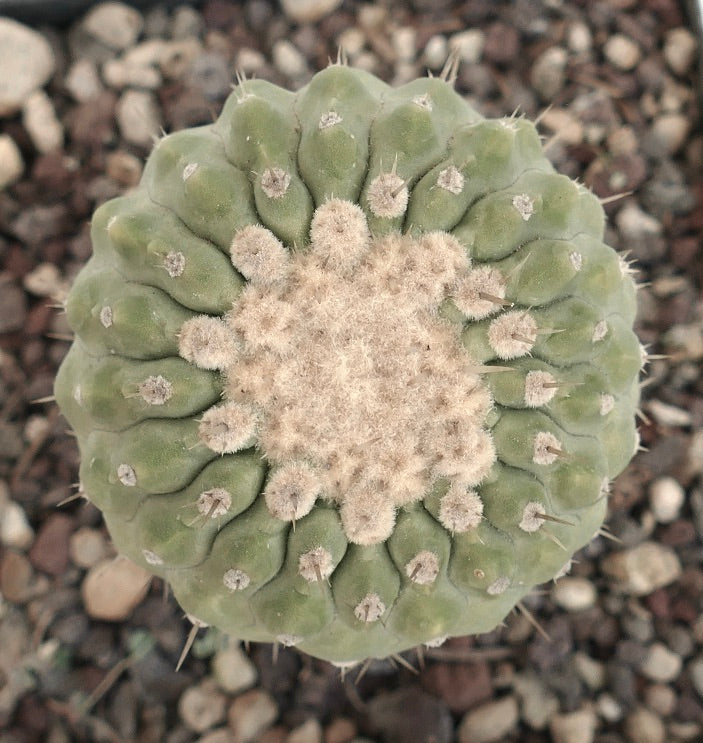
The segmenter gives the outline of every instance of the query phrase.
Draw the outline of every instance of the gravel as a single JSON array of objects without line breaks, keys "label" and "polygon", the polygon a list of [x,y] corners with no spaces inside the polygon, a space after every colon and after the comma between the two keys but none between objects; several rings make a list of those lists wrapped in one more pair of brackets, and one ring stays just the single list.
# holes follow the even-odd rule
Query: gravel
[{"label": "gravel", "polygon": [[[0,739],[15,743],[140,740],[170,743],[392,743],[396,741],[481,743],[680,743],[703,740],[703,324],[703,200],[699,84],[700,45],[681,0],[620,0],[616,3],[486,0],[367,3],[333,0],[205,0],[197,5],[98,2],[64,26],[31,28],[0,17],[0,456]],[[50,400],[53,374],[67,349],[65,316],[55,310],[90,251],[89,222],[96,205],[137,185],[147,153],[163,131],[210,123],[229,92],[236,71],[298,88],[342,46],[352,63],[397,83],[427,71],[439,74],[450,52],[462,59],[456,87],[486,116],[541,116],[540,128],[555,166],[594,189],[607,203],[607,241],[628,253],[641,288],[638,331],[649,352],[640,431],[643,449],[609,491],[609,532],[600,535],[578,555],[568,575],[523,599],[528,615],[515,613],[497,630],[477,638],[453,638],[443,646],[344,672],[285,648],[239,646],[201,627],[180,672],[174,671],[191,626],[161,583],[122,557],[117,560],[97,510],[77,497],[78,451]],[[82,718],[77,704],[92,703]]]}]

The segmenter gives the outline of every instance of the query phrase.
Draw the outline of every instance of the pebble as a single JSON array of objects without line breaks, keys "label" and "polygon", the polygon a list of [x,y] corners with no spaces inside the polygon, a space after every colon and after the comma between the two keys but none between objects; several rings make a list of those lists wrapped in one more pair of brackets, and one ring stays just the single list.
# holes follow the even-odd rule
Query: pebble
[{"label": "pebble", "polygon": [[575,21],[570,23],[567,32],[567,44],[570,50],[576,54],[584,54],[591,51],[593,43],[592,35],[588,25],[580,21]]},{"label": "pebble", "polygon": [[677,702],[676,692],[669,686],[659,683],[649,685],[645,690],[644,697],[645,704],[660,716],[670,716],[674,712]]},{"label": "pebble", "polygon": [[467,713],[462,720],[458,729],[458,743],[495,743],[511,733],[517,725],[519,717],[518,710],[518,704],[515,696],[510,695],[498,700],[487,703]]},{"label": "pebble", "polygon": [[0,542],[6,547],[24,551],[30,547],[34,539],[34,531],[29,523],[25,512],[21,505],[13,501],[8,501],[0,506]]},{"label": "pebble", "polygon": [[533,86],[543,101],[551,102],[563,87],[565,80],[565,71],[568,60],[568,52],[562,47],[554,46],[548,48],[537,57],[531,69],[530,79]]},{"label": "pebble", "polygon": [[678,556],[671,548],[651,541],[646,541],[632,548],[610,554],[602,561],[602,568],[605,573],[619,581],[623,590],[637,596],[644,596],[677,580],[681,574],[682,570]]},{"label": "pebble", "polygon": [[700,655],[689,664],[688,669],[694,688],[700,697],[703,698],[703,655]]},{"label": "pebble", "polygon": [[427,740],[433,737],[436,743],[448,743],[452,741],[453,722],[448,708],[445,702],[415,686],[403,686],[392,692],[379,694],[367,703],[369,725],[380,732],[380,739],[391,741]]},{"label": "pebble", "polygon": [[343,0],[281,0],[281,5],[284,12],[288,19],[298,24],[314,23],[335,11],[341,4]]},{"label": "pebble", "polygon": [[88,527],[81,527],[71,535],[69,543],[69,552],[70,558],[74,565],[81,568],[87,569],[91,568],[107,558],[112,551],[104,535],[100,530]]},{"label": "pebble", "polygon": [[28,133],[37,151],[43,154],[59,149],[63,146],[64,136],[63,127],[58,119],[52,102],[48,95],[42,90],[36,90],[28,96],[24,104],[22,112],[22,122],[25,129]]},{"label": "pebble", "polygon": [[514,688],[520,700],[522,718],[532,730],[545,730],[550,720],[559,710],[559,702],[557,698],[546,686],[540,677],[532,673],[527,673],[515,675]]},{"label": "pebble", "polygon": [[653,141],[654,154],[659,156],[664,155],[672,155],[678,152],[686,142],[690,129],[690,120],[686,115],[679,113],[662,113],[655,118],[650,130],[650,135]]},{"label": "pebble", "polygon": [[[235,58],[235,69],[240,70],[247,75],[257,74],[266,64],[266,58],[260,51],[247,47],[243,47],[239,49]],[[346,47],[340,42],[339,49],[346,49]]]},{"label": "pebble", "polygon": [[[192,60],[187,77],[187,84],[198,90],[209,100],[224,98],[231,91],[232,77],[228,61],[220,52],[202,52]],[[305,61],[302,57],[303,74],[305,71]]]},{"label": "pebble", "polygon": [[66,293],[66,285],[57,266],[53,263],[43,262],[36,266],[32,271],[25,275],[23,282],[24,288],[30,293],[36,296],[43,297],[54,297],[58,298]]},{"label": "pebble", "polygon": [[121,2],[103,2],[92,8],[85,16],[82,23],[83,29],[100,42],[115,50],[123,50],[132,46],[140,35],[144,22],[143,18],[138,11]]},{"label": "pebble", "polygon": [[226,696],[217,690],[215,683],[212,679],[206,678],[199,684],[188,688],[180,697],[178,703],[178,711],[181,719],[190,730],[198,733],[202,733],[225,721],[226,713]]},{"label": "pebble", "polygon": [[597,715],[591,707],[585,707],[574,712],[555,715],[550,722],[550,730],[553,743],[592,743],[597,725]]},{"label": "pebble", "polygon": [[616,215],[615,223],[623,238],[624,243],[636,250],[636,256],[641,259],[647,259],[657,256],[661,250],[660,246],[663,241],[663,225],[659,220],[642,210],[634,201],[628,200]]},{"label": "pebble", "polygon": [[453,713],[462,714],[471,708],[491,698],[493,692],[490,669],[487,663],[460,664],[446,663],[436,663],[429,667],[422,676],[423,687],[432,694],[442,699]]},{"label": "pebble", "polygon": [[162,118],[156,99],[150,91],[127,90],[121,96],[117,104],[117,121],[121,134],[128,142],[145,147],[149,147],[154,139],[158,137],[162,127]]},{"label": "pebble", "polygon": [[351,719],[344,717],[337,717],[330,722],[326,727],[324,733],[324,739],[325,743],[349,743],[354,737],[357,731],[357,727]]},{"label": "pebble", "polygon": [[583,682],[592,690],[599,690],[605,685],[607,678],[606,668],[604,664],[592,658],[584,652],[576,652],[573,657],[573,661],[576,672]]},{"label": "pebble", "polygon": [[550,108],[543,113],[541,121],[544,125],[556,134],[560,141],[568,145],[574,145],[579,144],[583,141],[584,135],[584,126],[577,118],[568,112],[560,109]]},{"label": "pebble", "polygon": [[186,40],[198,38],[203,30],[203,20],[202,16],[196,9],[186,5],[178,5],[174,10],[170,22],[170,34],[172,39],[177,40]]},{"label": "pebble", "polygon": [[257,671],[255,666],[239,645],[233,645],[217,651],[213,657],[212,664],[212,673],[219,687],[227,693],[234,695],[238,694],[254,686],[257,680]]},{"label": "pebble", "polygon": [[8,18],[0,17],[0,69],[3,73],[0,77],[0,117],[12,115],[20,110],[28,96],[34,91],[40,89],[53,75],[56,63],[54,54],[48,42],[42,35],[23,25]]},{"label": "pebble", "polygon": [[624,725],[624,730],[626,738],[630,743],[665,743],[666,739],[666,732],[664,724],[658,715],[654,712],[642,706],[639,706],[626,717]]},{"label": "pebble", "polygon": [[698,48],[698,42],[695,36],[687,28],[681,27],[669,30],[665,37],[663,52],[664,59],[672,71],[676,74],[682,76],[686,75],[695,61]]},{"label": "pebble", "polygon": [[24,171],[24,162],[20,151],[12,137],[6,134],[0,134],[0,190],[20,179]]},{"label": "pebble", "polygon": [[229,730],[225,728],[221,728],[210,732],[209,732],[197,739],[196,743],[232,743],[232,736]]},{"label": "pebble", "polygon": [[641,52],[637,43],[628,37],[622,34],[615,34],[608,39],[603,48],[603,52],[607,60],[615,67],[623,71],[630,71],[637,65],[641,58]]},{"label": "pebble", "polygon": [[129,616],[133,610],[145,597],[153,575],[123,556],[112,559],[105,560],[93,566],[86,575],[81,586],[81,594],[86,611],[92,618],[110,621],[121,621]]},{"label": "pebble", "polygon": [[162,83],[162,77],[158,70],[148,65],[142,66],[131,64],[123,59],[111,59],[104,63],[102,69],[102,76],[106,83],[113,89],[120,90],[129,86],[152,90],[159,88]]},{"label": "pebble", "polygon": [[259,689],[254,689],[237,697],[230,706],[228,712],[228,725],[233,734],[233,743],[251,743],[257,740],[260,734],[274,722],[278,716],[278,710],[275,700],[266,691]]},{"label": "pebble", "polygon": [[467,64],[475,64],[479,62],[482,56],[486,41],[486,35],[482,30],[476,29],[470,29],[452,35],[449,40],[449,46],[451,50],[455,50],[458,54],[460,59]]},{"label": "pebble", "polygon": [[139,182],[143,168],[141,160],[132,154],[123,150],[118,150],[108,154],[106,160],[106,174],[117,183],[128,188],[136,186]]},{"label": "pebble", "polygon": [[423,51],[423,61],[429,69],[436,70],[440,69],[444,64],[447,58],[448,50],[448,43],[446,38],[440,34],[434,34],[427,42]]},{"label": "pebble", "polygon": [[69,539],[74,527],[74,520],[69,516],[58,513],[53,513],[44,521],[39,530],[29,555],[30,560],[36,569],[52,576],[61,575],[65,570],[69,561]]},{"label": "pebble", "polygon": [[299,78],[306,74],[307,68],[307,64],[305,59],[299,50],[289,40],[281,39],[274,43],[271,54],[274,65],[278,71],[290,78]]},{"label": "pebble", "polygon": [[[190,68],[194,60],[202,53],[203,49],[202,45],[198,39],[192,38],[163,43],[162,52],[159,61],[159,66],[162,73],[167,79],[176,80],[182,78]],[[236,62],[235,68],[248,72]],[[257,70],[251,70],[252,73]]]},{"label": "pebble", "polygon": [[323,743],[323,731],[319,722],[315,719],[309,719],[306,722],[292,730],[285,740],[285,743]]},{"label": "pebble", "polygon": [[596,708],[599,715],[606,721],[612,723],[616,723],[622,719],[623,711],[622,706],[618,700],[610,693],[603,693],[598,698],[596,702]]},{"label": "pebble", "polygon": [[83,58],[75,61],[69,69],[64,79],[64,85],[75,101],[82,103],[93,100],[99,96],[103,89],[102,85],[96,64],[91,59]]},{"label": "pebble", "polygon": [[649,502],[654,516],[659,523],[671,523],[677,519],[685,500],[685,492],[682,486],[672,477],[660,477],[653,481],[649,489]]},{"label": "pebble", "polygon": [[665,683],[675,680],[680,674],[683,664],[682,658],[677,654],[672,651],[665,645],[659,642],[655,642],[650,647],[639,670],[644,676],[653,681]]},{"label": "pebble", "polygon": [[589,608],[595,605],[597,596],[596,590],[592,582],[586,578],[566,576],[556,582],[551,592],[552,598],[558,606],[568,611],[581,611]]}]

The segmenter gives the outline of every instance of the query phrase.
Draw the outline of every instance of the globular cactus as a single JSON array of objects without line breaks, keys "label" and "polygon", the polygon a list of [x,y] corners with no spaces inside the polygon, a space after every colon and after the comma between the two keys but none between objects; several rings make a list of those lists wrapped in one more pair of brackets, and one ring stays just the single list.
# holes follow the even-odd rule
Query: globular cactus
[{"label": "globular cactus", "polygon": [[420,79],[393,90],[370,74],[339,64],[328,67],[295,95],[262,80],[240,81],[215,124],[166,136],[156,143],[138,189],[97,209],[92,225],[94,255],[78,277],[67,301],[68,319],[77,336],[56,381],[56,398],[79,439],[82,490],[102,512],[118,549],[168,582],[187,613],[238,638],[295,645],[309,654],[341,663],[384,656],[445,637],[492,630],[534,585],[556,577],[603,523],[610,480],[624,468],[637,446],[634,422],[642,351],[634,332],[635,288],[626,262],[603,243],[604,213],[597,197],[550,166],[534,125],[522,118],[482,119],[443,77]]}]

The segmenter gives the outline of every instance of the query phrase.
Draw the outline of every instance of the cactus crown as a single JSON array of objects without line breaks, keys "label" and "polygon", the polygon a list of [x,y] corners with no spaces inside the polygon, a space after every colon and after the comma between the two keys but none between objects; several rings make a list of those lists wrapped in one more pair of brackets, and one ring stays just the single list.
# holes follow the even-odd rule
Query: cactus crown
[{"label": "cactus crown", "polygon": [[244,639],[277,641],[341,663],[382,655],[450,635],[491,630],[533,585],[558,575],[573,552],[593,537],[604,517],[608,482],[626,465],[637,443],[633,423],[641,349],[633,333],[634,286],[623,262],[603,242],[603,210],[591,192],[555,172],[543,154],[534,126],[523,119],[484,120],[441,79],[418,80],[394,90],[367,73],[333,64],[295,95],[262,81],[240,81],[215,124],[161,138],[148,161],[140,188],[99,208],[93,220],[94,255],[76,281],[66,308],[77,338],[57,377],[56,397],[79,438],[83,490],[102,511],[119,549],[167,580],[188,613]]}]

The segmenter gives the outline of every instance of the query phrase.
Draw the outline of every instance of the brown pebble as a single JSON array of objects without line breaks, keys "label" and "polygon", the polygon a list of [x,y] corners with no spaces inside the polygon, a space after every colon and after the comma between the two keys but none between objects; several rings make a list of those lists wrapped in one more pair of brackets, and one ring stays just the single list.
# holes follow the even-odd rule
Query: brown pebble
[{"label": "brown pebble", "polygon": [[32,566],[27,558],[20,553],[9,550],[4,553],[0,565],[0,589],[5,599],[12,603],[21,604],[29,598],[29,589],[33,576]]},{"label": "brown pebble", "polygon": [[497,22],[488,27],[486,34],[486,38],[483,52],[483,56],[486,61],[496,64],[508,64],[512,63],[518,54],[520,46],[519,41],[519,37],[516,29],[501,22]]},{"label": "brown pebble", "polygon": [[49,575],[57,576],[64,572],[69,562],[69,546],[70,536],[74,528],[74,520],[63,514],[52,514],[45,521],[38,533],[29,555],[30,561],[35,568]]},{"label": "brown pebble", "polygon": [[438,663],[427,669],[422,678],[425,689],[431,693],[443,699],[453,713],[462,713],[491,697],[493,692],[490,671],[486,663],[464,664],[456,664]]},{"label": "brown pebble", "polygon": [[357,734],[357,728],[353,721],[347,718],[335,718],[326,728],[324,732],[324,743],[350,743]]}]

